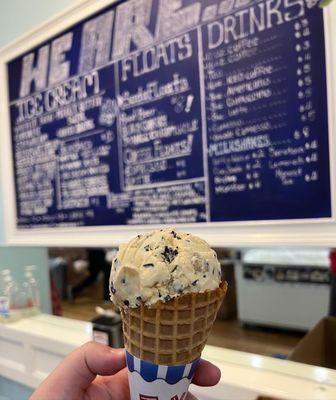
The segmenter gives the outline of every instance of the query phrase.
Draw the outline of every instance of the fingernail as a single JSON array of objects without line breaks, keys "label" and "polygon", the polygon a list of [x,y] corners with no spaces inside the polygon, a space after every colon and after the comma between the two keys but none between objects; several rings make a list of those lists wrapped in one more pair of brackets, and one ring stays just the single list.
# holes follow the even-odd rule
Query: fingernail
[{"label": "fingernail", "polygon": [[111,348],[110,350],[114,355],[119,354],[124,354],[125,352],[126,351],[122,348]]}]

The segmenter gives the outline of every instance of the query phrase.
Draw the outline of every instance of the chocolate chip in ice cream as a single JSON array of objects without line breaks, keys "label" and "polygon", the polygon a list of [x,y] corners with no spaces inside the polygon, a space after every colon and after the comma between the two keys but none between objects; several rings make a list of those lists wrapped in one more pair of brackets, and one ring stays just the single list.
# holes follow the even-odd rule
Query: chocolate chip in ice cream
[{"label": "chocolate chip in ice cream", "polygon": [[117,270],[120,266],[120,262],[118,258],[115,258],[113,261],[113,267],[116,272]]},{"label": "chocolate chip in ice cream", "polygon": [[136,297],[137,303],[136,302],[137,306],[140,306],[142,302],[142,297],[140,296],[138,296]]},{"label": "chocolate chip in ice cream", "polygon": [[181,238],[175,231],[171,231],[171,233],[175,239],[181,240]]},{"label": "chocolate chip in ice cream", "polygon": [[162,254],[166,262],[171,263],[175,258],[178,254],[178,250],[176,249],[170,248],[172,247],[165,246],[165,248]]}]

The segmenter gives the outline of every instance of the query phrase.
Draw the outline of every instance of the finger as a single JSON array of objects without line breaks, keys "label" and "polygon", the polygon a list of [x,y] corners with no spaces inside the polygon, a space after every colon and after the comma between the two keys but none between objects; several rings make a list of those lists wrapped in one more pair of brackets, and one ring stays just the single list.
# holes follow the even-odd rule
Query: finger
[{"label": "finger", "polygon": [[94,381],[102,382],[108,391],[111,399],[116,400],[130,400],[130,395],[128,377],[128,372],[127,368],[123,369],[111,377],[99,377]]},{"label": "finger", "polygon": [[124,350],[120,349],[111,349],[110,347],[94,342],[88,342],[73,352],[61,363],[60,368],[56,370],[59,374],[68,376],[70,380],[76,379],[77,384],[83,387],[87,386],[97,375],[112,375],[124,368],[126,364]]},{"label": "finger", "polygon": [[218,367],[211,363],[205,360],[201,359],[197,368],[192,382],[197,385],[200,386],[212,386],[216,385],[219,381],[221,376],[221,373]]},{"label": "finger", "polygon": [[[59,399],[68,398],[77,398],[90,384],[98,375],[113,375],[125,367],[126,363],[124,350],[120,349],[111,349],[110,347],[94,342],[88,342],[73,352],[63,360],[61,364],[56,368],[42,384],[36,394],[55,392],[59,395]],[[37,399],[43,397],[32,397]]]}]

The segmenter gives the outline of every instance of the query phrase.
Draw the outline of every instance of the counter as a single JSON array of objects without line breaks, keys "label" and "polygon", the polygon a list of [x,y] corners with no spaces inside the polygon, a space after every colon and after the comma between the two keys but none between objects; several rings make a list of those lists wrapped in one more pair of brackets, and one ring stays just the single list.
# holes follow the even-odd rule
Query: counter
[{"label": "counter", "polygon": [[[336,400],[336,371],[324,368],[317,367],[241,352],[210,346],[206,346],[202,356],[220,367],[222,374],[221,382],[215,388],[200,388],[193,386],[190,390],[202,400],[253,400],[260,394],[278,397],[282,399],[303,400]],[[42,314],[37,316],[21,320],[14,323],[0,326],[0,376],[17,382],[32,388],[37,386],[60,361],[63,357],[75,348],[91,339],[91,333],[92,327],[90,323]]]}]

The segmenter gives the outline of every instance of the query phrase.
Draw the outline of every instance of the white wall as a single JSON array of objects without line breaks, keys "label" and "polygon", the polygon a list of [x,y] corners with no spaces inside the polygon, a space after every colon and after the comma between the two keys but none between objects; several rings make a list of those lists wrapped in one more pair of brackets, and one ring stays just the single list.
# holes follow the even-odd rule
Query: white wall
[{"label": "white wall", "polygon": [[[74,0],[0,0],[0,49],[47,19],[52,17],[66,7],[74,3]],[[1,246],[4,242],[4,238],[3,217],[6,207],[3,201],[2,194],[5,189],[0,181],[0,269],[4,267],[12,267],[14,274],[19,275],[19,270],[29,258],[30,265],[32,263],[38,265],[38,276],[42,286],[41,291],[42,302],[45,307],[45,311],[50,311],[50,295],[48,278],[47,253],[47,249],[8,248]],[[0,400],[27,400],[32,390],[7,380],[0,376]]]}]

